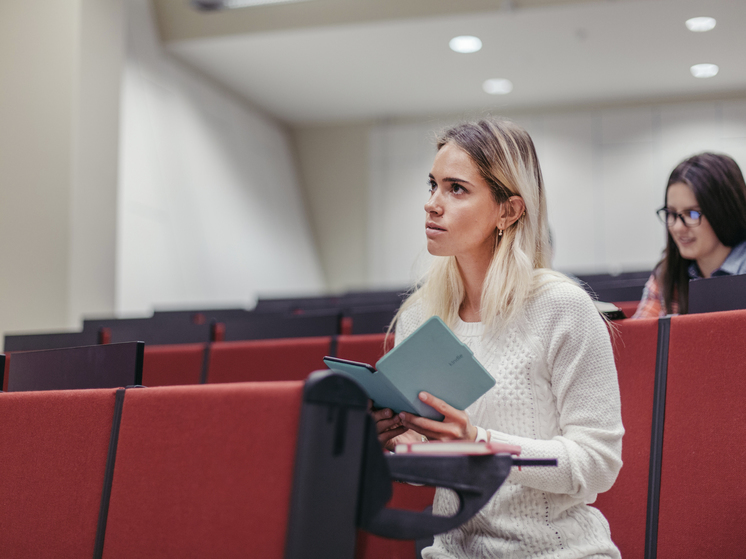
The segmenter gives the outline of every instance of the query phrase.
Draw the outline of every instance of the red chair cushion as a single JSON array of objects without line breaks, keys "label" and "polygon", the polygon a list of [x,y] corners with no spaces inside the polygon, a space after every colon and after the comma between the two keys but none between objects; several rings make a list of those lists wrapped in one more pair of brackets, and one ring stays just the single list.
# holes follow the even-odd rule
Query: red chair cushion
[{"label": "red chair cushion", "polygon": [[208,379],[208,383],[244,382],[251,381],[303,380],[313,371],[326,368],[322,359],[330,353],[331,337],[313,337],[264,340],[255,340],[235,342],[218,342],[213,344],[211,349]]},{"label": "red chair cushion", "polygon": [[143,384],[148,387],[193,384],[199,384],[201,378],[205,344],[173,344],[175,345],[146,346],[144,350],[143,371]]},{"label": "red chair cushion", "polygon": [[293,476],[294,460],[303,386],[302,382],[276,382],[153,388],[128,390],[124,404],[104,550],[105,558],[238,557],[282,558]]},{"label": "red chair cushion", "polygon": [[671,321],[658,531],[658,557],[743,557],[746,546],[746,531],[743,520],[746,515],[746,399],[746,344],[743,339],[746,328],[746,310],[673,317]]},{"label": "red chair cushion", "polygon": [[0,554],[4,559],[36,557],[93,557],[115,400],[115,389],[10,393],[0,395],[0,531],[2,535]]}]

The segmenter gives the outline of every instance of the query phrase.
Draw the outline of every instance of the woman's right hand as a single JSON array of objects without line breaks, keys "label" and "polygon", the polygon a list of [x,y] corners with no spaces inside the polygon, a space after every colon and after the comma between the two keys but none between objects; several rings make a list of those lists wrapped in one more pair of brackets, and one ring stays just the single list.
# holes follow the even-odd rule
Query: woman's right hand
[{"label": "woman's right hand", "polygon": [[375,420],[379,443],[388,450],[393,450],[395,443],[393,439],[405,433],[408,429],[402,425],[401,421],[398,415],[393,413],[391,409],[386,408],[375,410],[371,409],[370,412]]}]

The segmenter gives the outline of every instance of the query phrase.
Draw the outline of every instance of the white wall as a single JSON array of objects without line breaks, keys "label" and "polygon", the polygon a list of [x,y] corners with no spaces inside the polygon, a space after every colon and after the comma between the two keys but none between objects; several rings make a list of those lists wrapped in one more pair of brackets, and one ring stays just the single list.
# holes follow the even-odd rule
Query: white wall
[{"label": "white wall", "polygon": [[69,227],[68,213],[72,168],[70,153],[72,130],[71,112],[74,87],[76,12],[70,9],[70,2],[61,2],[34,10],[23,0],[0,3],[0,75],[4,84],[0,88],[0,230],[2,241],[0,252],[4,272],[0,276],[0,320],[5,331],[45,327],[63,327],[67,325],[68,249]]},{"label": "white wall", "polygon": [[[550,223],[554,238],[555,255],[554,264],[557,269],[578,273],[610,273],[651,269],[659,259],[664,245],[665,231],[653,212],[662,206],[667,177],[677,163],[692,154],[706,150],[728,153],[746,170],[746,99],[735,100],[666,104],[599,110],[513,115],[512,119],[526,128],[535,141],[546,183]],[[426,261],[423,206],[427,196],[426,179],[434,154],[433,134],[444,125],[438,122],[420,123],[385,123],[371,127],[368,246],[372,285],[402,286],[417,277]]]},{"label": "white wall", "polygon": [[321,292],[324,284],[295,169],[288,135],[280,126],[169,56],[158,44],[148,1],[144,0],[127,1],[128,30],[125,71],[123,75],[117,258],[117,310],[120,315],[145,314],[155,307],[237,306],[252,307],[258,295]]},{"label": "white wall", "polygon": [[331,293],[364,288],[368,285],[367,230],[368,154],[369,124],[360,125],[322,126],[305,126],[294,130],[293,138],[298,156],[299,170],[306,195],[305,197],[318,246],[327,287]]},{"label": "white wall", "polygon": [[368,195],[368,254],[371,285],[382,288],[410,285],[420,277],[429,260],[425,247],[424,222],[424,205],[428,196],[427,180],[435,152],[434,131],[442,128],[442,124],[428,122],[411,124],[383,124],[372,127],[370,143],[370,177]]},{"label": "white wall", "polygon": [[0,275],[0,332],[77,328],[80,312],[113,312],[114,304],[113,264],[114,232],[114,213],[118,128],[118,99],[122,34],[120,0],[49,0],[38,2],[3,0],[0,4],[0,212],[0,260],[4,269]]},{"label": "white wall", "polygon": [[77,0],[81,8],[76,41],[81,47],[77,60],[77,87],[74,98],[73,175],[70,214],[69,289],[68,323],[77,327],[84,316],[98,314],[112,315],[115,307],[115,265],[120,103],[121,80],[124,51],[124,22],[123,0]]}]

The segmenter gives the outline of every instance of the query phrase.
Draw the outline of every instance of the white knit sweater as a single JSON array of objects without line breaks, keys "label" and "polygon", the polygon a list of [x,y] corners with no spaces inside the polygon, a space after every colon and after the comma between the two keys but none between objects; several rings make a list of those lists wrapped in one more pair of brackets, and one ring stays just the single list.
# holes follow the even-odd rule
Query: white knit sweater
[{"label": "white knit sweater", "polygon": [[[558,467],[533,467],[515,468],[490,502],[473,518],[459,528],[435,538],[435,544],[422,552],[425,559],[462,558],[551,558],[621,557],[611,540],[608,522],[598,510],[590,506],[597,494],[611,488],[621,467],[621,442],[624,431],[621,420],[619,391],[610,339],[606,327],[587,294],[574,284],[553,281],[530,297],[522,316],[497,336],[484,336],[483,323],[466,323],[459,320],[453,331],[470,349],[495,379],[496,385],[466,410],[472,423],[489,431],[492,439],[522,446],[523,458],[558,458]],[[397,326],[396,344],[424,322],[420,306],[416,304],[402,314]],[[458,499],[452,491],[438,488],[435,495],[434,514],[451,515],[458,510]]]}]

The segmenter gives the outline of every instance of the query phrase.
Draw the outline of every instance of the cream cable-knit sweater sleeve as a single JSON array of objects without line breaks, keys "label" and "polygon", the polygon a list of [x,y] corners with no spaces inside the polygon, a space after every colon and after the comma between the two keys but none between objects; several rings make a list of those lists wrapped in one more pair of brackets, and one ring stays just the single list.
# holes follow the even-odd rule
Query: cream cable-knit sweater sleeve
[{"label": "cream cable-knit sweater sleeve", "polygon": [[491,430],[492,438],[522,446],[522,457],[558,457],[558,468],[527,468],[511,473],[511,481],[536,489],[570,495],[585,500],[594,500],[597,493],[606,491],[612,486],[621,467],[621,442],[624,431],[621,421],[621,409],[616,371],[609,335],[601,317],[586,294],[580,288],[567,284],[547,287],[553,293],[537,297],[529,304],[526,315],[539,350],[544,357],[550,390],[540,408],[547,417],[543,419],[545,426],[553,426],[550,438],[533,438]]}]

